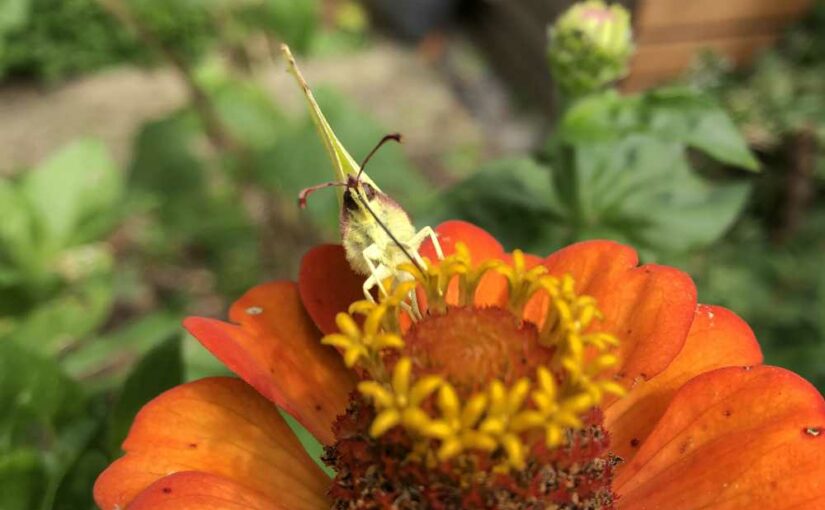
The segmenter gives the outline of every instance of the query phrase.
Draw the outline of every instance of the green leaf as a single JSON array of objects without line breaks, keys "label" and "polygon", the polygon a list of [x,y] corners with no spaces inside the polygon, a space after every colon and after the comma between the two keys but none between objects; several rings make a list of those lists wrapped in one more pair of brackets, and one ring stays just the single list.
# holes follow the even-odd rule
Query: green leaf
[{"label": "green leaf", "polygon": [[247,146],[260,149],[271,146],[278,137],[285,120],[283,115],[267,92],[254,83],[228,79],[224,78],[220,83],[213,87],[212,96],[218,113],[232,135]]},{"label": "green leaf", "polygon": [[320,30],[319,17],[320,6],[318,0],[304,0],[297,2],[293,0],[264,0],[262,8],[266,27],[300,53],[306,52]]},{"label": "green leaf", "polygon": [[330,476],[334,476],[334,472],[321,459],[324,452],[324,447],[313,435],[296,420],[291,416],[285,412],[281,411],[282,416],[295,434],[309,456]]},{"label": "green leaf", "polygon": [[79,416],[78,418],[62,427],[58,432],[57,439],[53,448],[43,452],[44,463],[47,469],[48,479],[41,508],[47,509],[55,507],[55,498],[60,486],[71,468],[76,465],[78,459],[88,447],[99,427],[98,420],[92,417]]},{"label": "green leaf", "polygon": [[567,143],[590,142],[602,140],[611,140],[621,136],[623,132],[637,128],[638,120],[634,110],[639,101],[634,98],[621,96],[613,90],[608,90],[602,93],[585,96],[575,102],[569,107],[560,120],[555,136]]},{"label": "green leaf", "polygon": [[45,472],[39,452],[33,449],[22,448],[6,453],[0,452],[0,504],[4,510],[30,510],[38,506],[41,488],[45,485]]},{"label": "green leaf", "polygon": [[720,107],[715,109],[705,112],[699,118],[695,127],[689,134],[687,138],[688,144],[695,148],[704,152],[718,161],[752,171],[758,171],[760,166],[758,161],[748,147],[745,140],[732,120]]},{"label": "green leaf", "polygon": [[666,87],[653,90],[642,96],[641,113],[643,122],[649,120],[648,134],[657,135],[663,138],[682,142],[707,154],[722,163],[754,171],[758,170],[759,164],[751,152],[745,139],[730,117],[719,104],[704,93],[695,89],[684,87]]},{"label": "green leaf", "polygon": [[30,12],[30,0],[0,0],[0,39],[7,33],[22,27],[25,25],[29,18]]},{"label": "green leaf", "polygon": [[181,351],[180,335],[176,334],[147,353],[134,369],[127,379],[117,402],[112,411],[108,431],[108,442],[111,453],[118,453],[120,445],[125,438],[137,412],[149,401],[161,393],[183,382],[183,365]]},{"label": "green leaf", "polygon": [[754,171],[758,170],[759,164],[749,149],[745,140],[732,120],[724,110],[707,96],[693,89],[682,87],[669,87],[652,90],[637,96],[620,96],[613,91],[588,96],[576,102],[570,107],[561,120],[557,136],[569,144],[617,141],[632,135],[645,135],[656,138],[663,142],[679,142],[704,152],[720,162]]},{"label": "green leaf", "polygon": [[[129,171],[129,187],[146,192],[172,196],[173,192],[184,199],[194,195],[202,194],[205,183],[204,169],[195,155],[195,146],[199,131],[199,126],[193,116],[178,114],[165,119],[145,124],[136,138],[134,156]],[[174,207],[177,203],[173,200],[164,200],[163,207]]]},{"label": "green leaf", "polygon": [[[0,341],[0,408],[5,410],[0,416],[0,495],[4,494],[3,509],[13,501],[27,508],[50,508],[57,488],[68,469],[87,446],[97,427],[96,420],[84,414],[88,401],[81,388],[64,374],[56,362],[22,347],[12,340]],[[5,485],[7,480],[12,480],[11,488]]]},{"label": "green leaf", "polygon": [[55,424],[64,422],[76,414],[85,402],[81,389],[65,375],[56,362],[33,352],[10,339],[0,340],[0,408],[5,410],[0,416],[0,452],[8,449],[10,445],[20,445],[34,440],[39,445],[50,443],[48,438],[37,439],[37,431],[42,430],[49,434]]},{"label": "green leaf", "polygon": [[80,341],[103,324],[109,315],[114,299],[112,280],[106,275],[94,278],[72,287],[50,299],[37,304],[32,310],[14,322],[13,327],[3,332],[0,341],[10,337],[30,349],[54,355]]},{"label": "green leaf", "polygon": [[34,239],[33,216],[26,200],[21,194],[17,186],[5,179],[0,179],[0,230],[0,267],[4,267],[10,276],[16,272],[25,272],[26,268],[32,267],[32,258],[34,250]]},{"label": "green leaf", "polygon": [[606,237],[630,243],[656,253],[685,251],[707,245],[719,238],[731,225],[743,208],[750,189],[749,182],[712,182],[700,177],[693,172],[685,158],[682,146],[675,142],[663,143],[647,136],[633,136],[616,143],[582,144],[575,148],[580,210],[580,238]]},{"label": "green leaf", "polygon": [[450,188],[436,198],[430,209],[427,223],[434,223],[448,219],[463,219],[483,226],[507,247],[537,249],[553,242],[560,243],[569,236],[564,225],[567,213],[551,179],[551,170],[531,160],[524,158],[497,161],[481,169],[475,174]]},{"label": "green leaf", "polygon": [[77,348],[65,354],[61,360],[61,364],[66,372],[73,377],[83,379],[87,388],[103,389],[122,381],[134,361],[142,358],[152,349],[173,335],[180,332],[180,316],[176,313],[156,312],[121,326],[116,331],[100,336],[91,337]]},{"label": "green leaf", "polygon": [[93,500],[91,488],[94,484],[95,480],[111,461],[109,457],[95,448],[89,448],[80,455],[65,474],[53,499],[53,510],[92,510],[97,508]]},{"label": "green leaf", "polygon": [[116,219],[111,212],[122,191],[122,178],[101,141],[86,139],[68,145],[44,163],[27,174],[22,184],[22,191],[31,205],[39,226],[40,240],[47,252],[55,252],[72,244],[96,239],[103,232],[102,226],[107,227]]}]

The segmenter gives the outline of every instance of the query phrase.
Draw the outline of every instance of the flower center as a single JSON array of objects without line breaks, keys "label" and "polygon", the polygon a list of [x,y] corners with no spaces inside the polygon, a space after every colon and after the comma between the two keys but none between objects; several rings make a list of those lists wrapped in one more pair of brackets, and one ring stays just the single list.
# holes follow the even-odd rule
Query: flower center
[{"label": "flower center", "polygon": [[406,345],[403,353],[411,357],[421,373],[442,374],[453,384],[464,391],[479,391],[491,380],[498,378],[506,385],[510,385],[520,378],[527,377],[536,365],[549,363],[552,351],[539,344],[537,328],[534,324],[518,320],[508,311],[496,307],[478,308],[466,307],[449,307],[444,314],[429,317],[413,325],[404,337]]},{"label": "flower center", "polygon": [[608,351],[618,343],[614,336],[591,327],[601,317],[593,298],[576,294],[573,278],[551,276],[543,266],[527,268],[522,253],[514,252],[512,265],[494,259],[473,267],[466,249],[459,244],[456,253],[435,264],[399,266],[395,279],[384,283],[389,292],[377,302],[359,301],[335,318],[340,332],[323,338],[323,343],[337,347],[362,379],[347,412],[335,422],[336,444],[327,449],[325,460],[337,473],[331,492],[338,508],[611,508],[610,480],[616,459],[607,452],[608,440],[601,426],[602,416],[598,406],[605,393],[621,394],[623,390],[604,372],[618,360]]}]

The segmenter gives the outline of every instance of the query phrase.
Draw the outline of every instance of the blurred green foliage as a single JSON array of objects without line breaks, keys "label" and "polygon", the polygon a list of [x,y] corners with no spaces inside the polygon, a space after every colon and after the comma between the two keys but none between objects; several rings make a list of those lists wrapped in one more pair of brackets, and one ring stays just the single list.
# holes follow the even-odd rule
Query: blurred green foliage
[{"label": "blurred green foliage", "polygon": [[[250,34],[271,30],[304,50],[323,48],[358,32],[357,14],[334,37],[320,32],[316,1],[269,0],[256,4],[234,3],[229,13],[224,2],[166,2],[142,0],[129,3],[160,43],[191,65],[191,84],[204,98],[143,126],[135,138],[131,162],[119,169],[100,142],[84,138],[63,148],[38,165],[0,183],[0,407],[0,509],[92,509],[90,488],[100,471],[120,454],[119,444],[140,407],[167,387],[227,370],[179,328],[180,318],[189,312],[221,317],[229,300],[269,278],[294,276],[297,255],[320,239],[336,237],[338,206],[334,193],[314,194],[305,213],[294,204],[300,189],[333,178],[330,165],[309,116],[291,116],[271,94],[237,67],[200,58],[208,46],[242,47]],[[508,246],[544,254],[576,240],[607,236],[637,246],[644,258],[686,267],[696,279],[702,301],[725,305],[744,316],[757,333],[770,362],[790,367],[825,389],[825,278],[820,268],[825,247],[825,10],[821,11],[745,74],[732,74],[717,64],[704,66],[687,86],[661,88],[629,97],[606,88],[569,103],[558,119],[557,129],[539,153],[494,162],[440,194],[434,194],[397,147],[387,146],[370,162],[370,175],[420,222],[459,217],[486,227]],[[120,60],[164,58],[122,29],[92,1],[0,0],[0,68],[11,74],[56,78]],[[318,87],[315,94],[339,137],[356,158],[366,154],[386,131],[334,91]],[[289,422],[316,458],[321,448],[294,420]],[[800,184],[808,195],[793,195]],[[790,222],[789,206],[799,213]],[[756,147],[759,164],[747,146]]]},{"label": "blurred green foliage", "polygon": [[[145,124],[135,138],[132,161],[124,168],[117,168],[100,142],[87,139],[70,144],[36,167],[0,181],[0,324],[0,404],[11,411],[0,418],[0,509],[93,508],[90,489],[99,472],[120,454],[119,447],[137,411],[160,392],[186,380],[227,373],[221,364],[182,332],[179,321],[189,310],[220,317],[231,300],[267,278],[293,276],[304,245],[337,235],[337,200],[334,193],[315,195],[306,212],[298,212],[297,194],[305,187],[331,179],[334,175],[309,115],[288,116],[265,89],[229,64],[192,57],[192,82],[205,99]],[[316,95],[340,137],[356,155],[365,155],[386,131],[334,92],[320,88]],[[370,168],[401,201],[415,208],[428,188],[397,147],[389,147],[374,158]],[[322,447],[293,420],[289,423],[316,458]]]},{"label": "blurred green foliage", "polygon": [[[315,196],[306,215],[298,212],[296,199],[299,189],[333,177],[309,117],[286,115],[270,93],[253,81],[243,61],[203,59],[203,51],[217,43],[232,54],[260,30],[267,30],[305,50],[315,45],[322,47],[317,1],[211,2],[130,1],[128,15],[152,33],[152,41],[130,35],[92,1],[11,0],[0,6],[0,69],[9,74],[52,79],[125,60],[184,59],[187,77],[202,99],[144,125],[135,138],[132,159],[124,169],[115,164],[100,141],[85,139],[68,145],[37,166],[0,181],[0,385],[0,403],[6,411],[0,417],[0,509],[93,509],[91,486],[102,469],[121,454],[120,445],[136,413],[151,397],[186,380],[228,372],[181,329],[180,320],[188,311],[221,316],[230,300],[269,277],[293,275],[301,246],[335,232],[337,203],[334,194]],[[320,90],[318,96],[340,135],[356,154],[365,154],[385,131],[333,92]],[[374,172],[398,178],[393,188],[402,198],[421,195],[425,185],[396,147],[378,154],[373,163]],[[310,451],[318,455],[321,446],[294,421],[289,422]],[[361,37],[350,29],[337,37]],[[281,227],[293,235],[284,244]]]},{"label": "blurred green foliage", "polygon": [[754,191],[746,211],[729,234],[711,249],[676,261],[687,266],[696,279],[702,295],[710,302],[720,303],[740,313],[756,332],[769,362],[794,369],[825,391],[825,277],[821,267],[825,256],[825,2],[818,2],[811,15],[784,37],[780,45],[762,54],[751,69],[734,73],[723,60],[711,56],[704,59],[687,81],[717,96],[759,154],[764,170],[754,181]]},{"label": "blurred green foliage", "polygon": [[0,339],[13,338],[47,354],[57,354],[67,343],[97,328],[105,319],[111,305],[113,263],[111,250],[97,242],[112,229],[120,213],[114,206],[121,198],[123,183],[119,174],[100,143],[87,140],[71,145],[40,166],[24,174],[16,181],[0,181],[0,205],[4,219],[0,228],[0,308],[3,318],[0,322]]},{"label": "blurred green foliage", "polygon": [[[825,281],[821,267],[825,250],[825,38],[825,3],[820,2],[810,17],[788,33],[779,46],[763,54],[750,69],[734,73],[724,61],[709,55],[684,84],[624,97],[608,88],[567,105],[547,146],[539,156],[494,162],[436,198],[432,220],[458,216],[486,227],[509,247],[519,247],[543,254],[574,241],[599,237],[628,243],[639,249],[643,260],[671,264],[688,270],[697,282],[700,300],[726,306],[744,317],[758,335],[768,363],[789,367],[825,390]],[[757,175],[732,171],[730,166],[752,170],[762,167]],[[759,164],[747,147],[753,147]]]},{"label": "blurred green foliage", "polygon": [[[340,27],[330,35],[321,31],[318,0],[174,0],[1,0],[0,5],[0,77],[33,78],[49,82],[112,65],[127,62],[150,64],[158,62],[157,45],[168,49],[185,61],[194,59],[217,47],[243,60],[250,37],[256,34],[288,43],[299,53],[309,52],[313,47],[328,48],[330,36],[340,48],[359,44],[363,28],[341,19]],[[125,5],[132,22],[127,30],[110,12],[122,13]],[[148,46],[144,37],[148,34],[154,41]]]},{"label": "blurred green foliage", "polygon": [[630,243],[649,260],[708,246],[723,234],[743,208],[749,191],[749,182],[736,175],[712,179],[699,174],[689,158],[691,149],[703,153],[717,163],[754,170],[759,167],[738,130],[723,110],[706,96],[686,88],[665,88],[626,98],[609,89],[575,100],[559,119],[557,129],[541,155],[535,160],[500,161],[453,187],[435,201],[439,217],[459,217],[484,225],[508,246],[518,246],[536,253],[548,253],[577,240],[607,238]]},{"label": "blurred green foliage", "polygon": [[[29,77],[50,81],[124,61],[147,61],[151,54],[136,41],[134,37],[106,12],[96,0],[4,0],[0,5],[0,12],[6,12],[5,19],[0,18],[0,76]],[[194,32],[199,32],[201,37],[196,37],[190,27],[197,24],[191,12],[177,13],[180,17],[176,33],[187,37],[179,37],[178,42],[191,50],[199,48],[208,32],[207,26],[200,26]],[[159,22],[172,17],[162,15],[163,4],[178,6],[178,2],[155,2],[160,8],[154,14]]]}]

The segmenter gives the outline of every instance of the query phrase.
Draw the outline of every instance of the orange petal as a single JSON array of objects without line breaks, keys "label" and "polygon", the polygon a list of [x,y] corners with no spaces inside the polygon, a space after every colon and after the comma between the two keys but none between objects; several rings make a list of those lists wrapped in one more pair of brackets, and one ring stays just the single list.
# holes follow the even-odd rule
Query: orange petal
[{"label": "orange petal", "polygon": [[140,493],[129,506],[129,510],[292,510],[281,504],[226,478],[206,473],[189,471],[190,472],[180,472],[161,478]]},{"label": "orange petal", "polygon": [[307,311],[321,331],[326,334],[338,332],[334,316],[339,312],[346,312],[353,302],[364,299],[362,288],[364,278],[354,273],[346,259],[343,247],[339,245],[319,245],[308,251],[302,259],[298,281],[301,298]]},{"label": "orange petal", "polygon": [[209,378],[179,386],[164,393],[147,404],[138,414],[122,447],[126,454],[111,465],[99,476],[94,488],[94,499],[103,510],[127,507],[139,493],[161,478],[180,471],[198,471],[222,477],[267,499],[278,502],[291,510],[330,508],[324,495],[329,483],[328,478],[306,453],[275,407],[242,381],[229,378]]},{"label": "orange petal", "polygon": [[637,378],[648,379],[665,369],[681,350],[693,319],[696,305],[696,288],[688,275],[674,268],[649,264],[637,267],[638,259],[635,250],[617,243],[608,241],[586,241],[569,246],[549,256],[545,261],[550,273],[559,276],[569,273],[576,279],[577,292],[595,297],[605,318],[597,327],[614,334],[622,341],[617,353],[622,361],[616,372],[626,385]]},{"label": "orange petal", "polygon": [[[450,220],[441,224],[435,229],[438,234],[439,242],[445,255],[454,254],[456,244],[460,242],[466,245],[470,254],[472,263],[477,264],[492,259],[504,259],[509,256],[504,250],[501,244],[491,235],[484,230],[470,223],[458,220]],[[476,306],[484,307],[489,306],[501,306],[506,302],[507,292],[507,283],[506,278],[499,274],[491,271],[483,276],[476,291],[475,302]],[[427,240],[422,246],[420,253],[431,260],[437,260],[431,241]]]},{"label": "orange petal", "polygon": [[[501,258],[504,252],[500,243],[491,235],[479,227],[464,221],[451,220],[443,223],[434,229],[437,233],[439,243],[445,256],[455,253],[455,245],[460,242],[466,245],[470,253],[471,259],[474,264],[490,259]],[[421,255],[434,261],[438,259],[431,240],[427,239],[422,245],[419,251]]]},{"label": "orange petal", "polygon": [[699,376],[687,383],[674,397],[672,403],[631,462],[619,469],[613,487],[619,498],[618,508],[622,510],[666,509],[671,510],[734,510],[750,508],[789,509],[824,509],[825,503],[825,401],[815,388],[795,374],[775,367],[761,366],[750,369],[736,367],[722,368]]},{"label": "orange petal", "polygon": [[630,461],[641,444],[664,413],[677,390],[689,380],[698,375],[721,367],[758,365],[762,363],[762,353],[750,327],[733,312],[717,306],[699,305],[687,339],[682,350],[667,368],[649,381],[640,381],[631,388],[627,396],[616,401],[605,410],[605,426],[610,434],[611,450],[626,461]]},{"label": "orange petal", "polygon": [[212,319],[191,317],[183,325],[212,353],[263,395],[291,414],[325,445],[334,441],[331,425],[337,415],[344,411],[355,384],[355,375],[345,367],[339,355],[335,350],[320,343],[321,335],[301,304],[296,284],[290,282],[275,282],[256,286],[234,303],[230,310],[230,318],[236,325]]}]

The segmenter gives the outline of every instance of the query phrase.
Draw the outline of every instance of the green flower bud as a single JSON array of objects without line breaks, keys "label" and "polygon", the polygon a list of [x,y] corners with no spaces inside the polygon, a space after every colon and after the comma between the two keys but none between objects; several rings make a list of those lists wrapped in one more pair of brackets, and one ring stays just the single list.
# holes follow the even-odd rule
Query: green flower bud
[{"label": "green flower bud", "polygon": [[620,5],[608,5],[600,0],[588,0],[574,5],[561,16],[549,30],[549,61],[554,78],[566,95],[575,97],[596,91],[627,75],[629,61],[633,51],[631,22],[629,12]]}]

